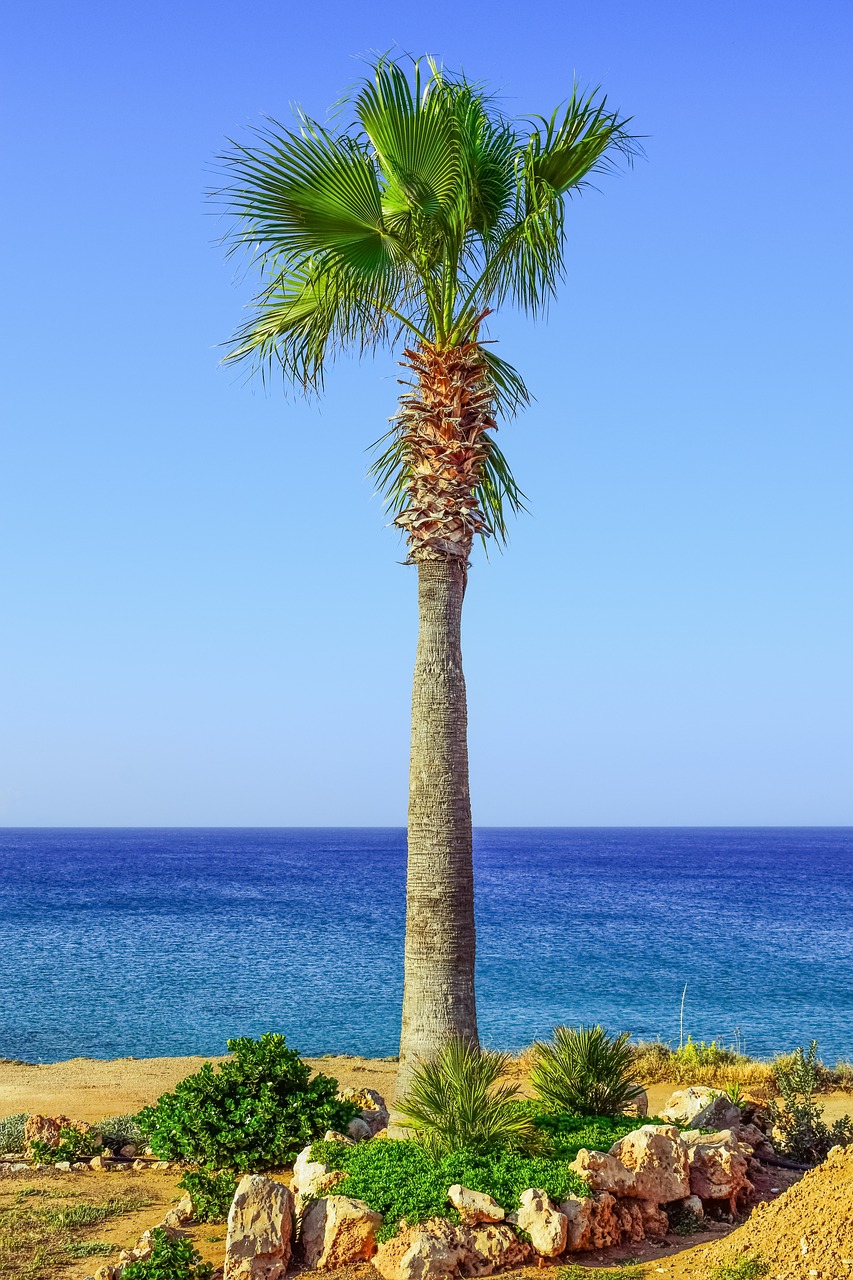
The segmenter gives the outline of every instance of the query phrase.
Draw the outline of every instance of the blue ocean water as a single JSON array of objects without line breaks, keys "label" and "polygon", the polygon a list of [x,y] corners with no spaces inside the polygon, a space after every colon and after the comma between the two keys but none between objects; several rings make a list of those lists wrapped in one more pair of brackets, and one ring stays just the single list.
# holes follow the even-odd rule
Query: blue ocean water
[{"label": "blue ocean water", "polygon": [[[405,852],[403,829],[33,829],[0,831],[0,1056],[47,1062],[79,1055],[95,1057],[220,1054],[230,1036],[278,1030],[307,1055],[334,1052],[379,1056],[396,1053],[402,988]],[[479,829],[476,833],[479,1022],[484,1042],[513,1049],[547,1034],[556,1023],[600,1022],[643,1038],[677,1039],[682,988],[686,982],[685,1027],[697,1039],[739,1040],[759,1057],[817,1038],[825,1061],[853,1057],[853,829],[525,829]]]}]

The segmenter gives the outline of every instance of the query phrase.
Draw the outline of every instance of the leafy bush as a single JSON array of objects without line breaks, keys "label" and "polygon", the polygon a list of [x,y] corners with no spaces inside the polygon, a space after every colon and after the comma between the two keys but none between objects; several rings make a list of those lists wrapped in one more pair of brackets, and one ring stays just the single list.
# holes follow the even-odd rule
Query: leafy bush
[{"label": "leafy bush", "polygon": [[0,1155],[11,1153],[23,1153],[25,1146],[24,1130],[26,1122],[29,1117],[27,1113],[20,1113],[0,1119]]},{"label": "leafy bush", "polygon": [[213,1264],[201,1262],[201,1255],[197,1253],[191,1240],[187,1238],[170,1239],[162,1228],[158,1227],[152,1231],[152,1254],[146,1259],[131,1263],[122,1269],[122,1280],[210,1280],[213,1274]]},{"label": "leafy bush", "polygon": [[446,1197],[450,1186],[457,1183],[492,1196],[508,1211],[518,1207],[521,1192],[530,1187],[543,1188],[556,1202],[570,1195],[589,1196],[588,1185],[568,1168],[566,1160],[537,1156],[527,1156],[512,1150],[456,1151],[437,1157],[413,1140],[380,1140],[353,1146],[322,1142],[313,1144],[312,1157],[346,1173],[346,1178],[335,1186],[335,1193],[361,1199],[385,1217],[376,1238],[386,1239],[395,1234],[402,1223],[418,1223],[435,1216],[458,1220]]},{"label": "leafy bush", "polygon": [[777,1082],[782,1098],[781,1103],[771,1100],[765,1107],[777,1133],[782,1152],[792,1159],[806,1163],[817,1163],[823,1160],[833,1145],[847,1145],[853,1141],[853,1121],[848,1115],[836,1120],[829,1126],[823,1119],[823,1109],[814,1099],[822,1083],[822,1065],[817,1058],[817,1041],[812,1041],[807,1054],[801,1046],[783,1063],[779,1060],[776,1065]]},{"label": "leafy bush", "polygon": [[38,1161],[57,1163],[65,1161],[74,1162],[87,1160],[103,1151],[103,1141],[95,1131],[82,1133],[71,1126],[63,1126],[60,1130],[58,1146],[53,1146],[41,1140],[34,1140],[30,1145],[30,1155]]},{"label": "leafy bush", "polygon": [[518,1086],[511,1083],[497,1084],[508,1065],[510,1055],[483,1050],[458,1036],[449,1041],[434,1059],[420,1065],[414,1072],[408,1093],[398,1105],[405,1127],[412,1130],[413,1139],[437,1155],[469,1148],[487,1152],[511,1145],[521,1146],[536,1138],[532,1121],[516,1104]]},{"label": "leafy bush", "polygon": [[643,1091],[633,1082],[634,1060],[627,1032],[611,1039],[601,1026],[570,1028],[561,1026],[554,1029],[552,1043],[535,1043],[530,1079],[535,1092],[545,1105],[554,1111],[584,1115],[614,1115],[624,1110]]},{"label": "leafy bush", "polygon": [[216,1173],[202,1169],[185,1172],[178,1183],[178,1187],[188,1192],[193,1200],[193,1216],[195,1221],[214,1223],[226,1221],[238,1182],[234,1175],[226,1171]]},{"label": "leafy bush", "polygon": [[137,1115],[125,1114],[117,1116],[107,1117],[99,1123],[97,1127],[103,1138],[105,1145],[114,1150],[120,1149],[123,1145],[132,1144],[140,1148],[147,1146],[147,1137],[140,1126]]},{"label": "leafy bush", "polygon": [[336,1099],[337,1081],[320,1074],[310,1080],[310,1069],[279,1034],[265,1034],[258,1041],[247,1037],[227,1041],[232,1058],[217,1068],[206,1062],[197,1073],[180,1082],[173,1093],[163,1094],[154,1106],[142,1110],[137,1119],[157,1157],[164,1159],[182,1159],[210,1168],[254,1172],[290,1164],[303,1146],[329,1129],[342,1131],[357,1113],[355,1105]]}]

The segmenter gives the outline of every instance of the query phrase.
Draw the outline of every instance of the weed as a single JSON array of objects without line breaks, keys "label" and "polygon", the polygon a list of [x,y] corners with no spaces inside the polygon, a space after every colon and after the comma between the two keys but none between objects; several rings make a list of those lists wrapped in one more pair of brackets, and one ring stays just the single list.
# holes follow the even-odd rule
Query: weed
[{"label": "weed", "polygon": [[189,1238],[179,1238],[171,1239],[162,1228],[157,1227],[152,1232],[153,1251],[147,1259],[129,1264],[122,1270],[122,1280],[210,1280],[213,1273],[212,1264],[203,1262]]},{"label": "weed", "polygon": [[588,1268],[577,1265],[571,1265],[559,1268],[557,1272],[557,1280],[644,1280],[643,1270],[637,1265],[627,1263],[618,1265],[614,1268]]},{"label": "weed", "polygon": [[134,1212],[144,1207],[146,1202],[138,1197],[124,1196],[116,1196],[100,1204],[83,1203],[55,1208],[49,1208],[40,1212],[44,1222],[47,1226],[65,1230],[80,1228],[102,1223],[111,1218]]},{"label": "weed", "polygon": [[822,1080],[821,1064],[817,1058],[817,1042],[812,1040],[808,1053],[800,1046],[782,1066],[777,1063],[777,1076],[781,1102],[770,1100],[766,1109],[780,1138],[783,1153],[795,1160],[807,1163],[817,1163],[826,1158],[829,1149],[835,1145],[847,1145],[853,1141],[853,1121],[848,1115],[836,1120],[829,1126],[823,1119],[823,1109],[815,1099]]},{"label": "weed", "polygon": [[92,1241],[88,1242],[72,1242],[64,1246],[68,1258],[81,1258],[99,1256],[107,1256],[115,1252],[116,1246],[107,1242]]},{"label": "weed", "polygon": [[762,1277],[767,1276],[770,1270],[770,1265],[762,1260],[756,1253],[744,1257],[724,1262],[713,1268],[709,1275],[708,1280],[758,1280]]}]

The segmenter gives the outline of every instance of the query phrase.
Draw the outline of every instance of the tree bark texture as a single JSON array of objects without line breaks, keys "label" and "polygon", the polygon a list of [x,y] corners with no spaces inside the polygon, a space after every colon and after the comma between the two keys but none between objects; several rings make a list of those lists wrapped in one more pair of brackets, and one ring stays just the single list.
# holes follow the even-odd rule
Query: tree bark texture
[{"label": "tree bark texture", "polygon": [[417,558],[419,617],[419,633],[413,684],[408,836],[408,866],[404,992],[397,1099],[403,1098],[418,1060],[432,1057],[454,1034],[478,1041],[474,985],[475,939],[471,813],[468,774],[466,694],[461,654],[461,614],[468,567],[464,557]]}]

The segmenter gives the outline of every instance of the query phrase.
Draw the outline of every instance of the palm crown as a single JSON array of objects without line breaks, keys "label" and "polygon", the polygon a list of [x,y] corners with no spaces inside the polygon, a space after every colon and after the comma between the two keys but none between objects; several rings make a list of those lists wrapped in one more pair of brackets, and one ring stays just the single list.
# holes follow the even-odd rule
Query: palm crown
[{"label": "palm crown", "polygon": [[351,108],[351,124],[334,132],[300,113],[297,131],[272,123],[249,145],[235,145],[224,161],[231,181],[223,193],[233,224],[230,247],[248,246],[263,283],[227,357],[281,368],[286,378],[307,391],[320,389],[326,367],[342,349],[364,352],[405,339],[404,358],[415,376],[373,469],[413,547],[431,555],[466,555],[473,533],[506,535],[505,502],[517,509],[522,497],[491,434],[496,410],[511,414],[529,395],[518,372],[482,343],[483,320],[506,301],[535,316],[546,308],[564,272],[565,200],[595,172],[611,167],[617,153],[631,160],[636,145],[623,120],[596,93],[573,96],[549,118],[535,117],[521,125],[508,119],[482,88],[429,62],[414,62],[408,72],[397,62],[383,57],[341,106]]}]

